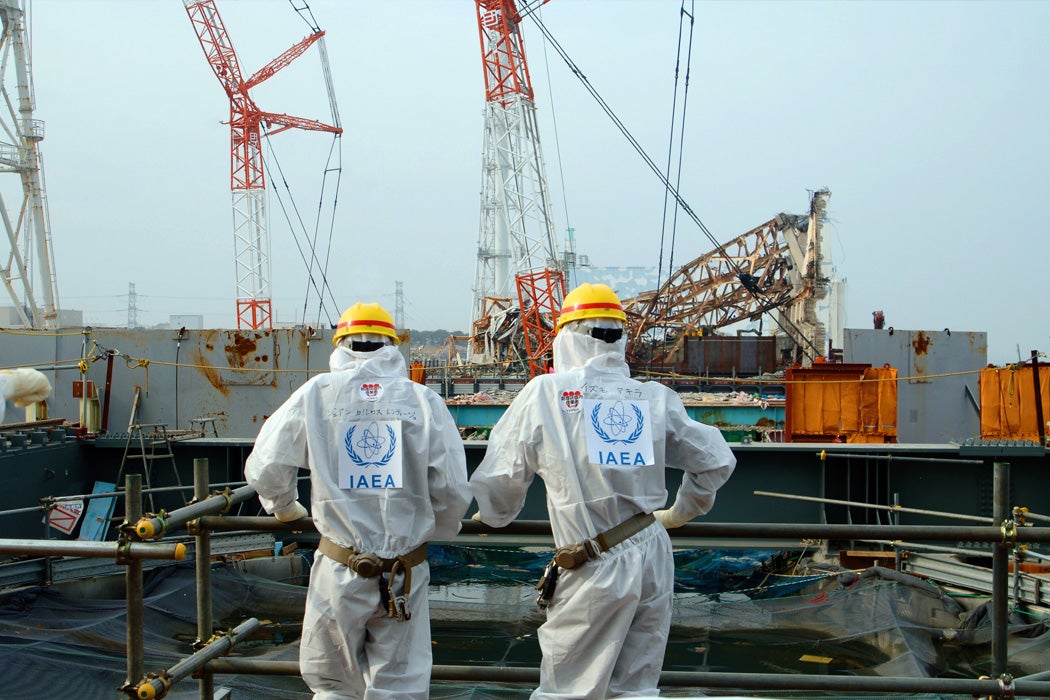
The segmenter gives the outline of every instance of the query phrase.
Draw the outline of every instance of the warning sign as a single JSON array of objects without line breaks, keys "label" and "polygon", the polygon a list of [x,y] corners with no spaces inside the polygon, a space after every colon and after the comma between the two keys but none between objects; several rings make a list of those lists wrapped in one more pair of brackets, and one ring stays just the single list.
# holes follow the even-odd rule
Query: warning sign
[{"label": "warning sign", "polygon": [[49,522],[50,526],[66,534],[71,534],[78,522],[84,510],[84,502],[80,500],[62,502],[56,505],[49,515]]}]

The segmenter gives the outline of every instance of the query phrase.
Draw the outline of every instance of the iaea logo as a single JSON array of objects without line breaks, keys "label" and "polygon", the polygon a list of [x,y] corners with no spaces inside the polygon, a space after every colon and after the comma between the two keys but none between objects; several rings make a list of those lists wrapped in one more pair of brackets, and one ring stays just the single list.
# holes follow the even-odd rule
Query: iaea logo
[{"label": "iaea logo", "polygon": [[596,403],[591,412],[591,423],[598,437],[604,442],[610,444],[632,444],[642,435],[645,425],[645,420],[641,410],[636,404],[628,404],[633,411],[633,415],[629,413],[622,401],[617,401],[606,409],[601,402]]},{"label": "iaea logo", "polygon": [[347,454],[353,463],[360,467],[372,466],[381,467],[389,463],[394,454],[397,443],[396,433],[390,425],[385,425],[387,434],[386,439],[382,436],[380,427],[376,422],[372,422],[362,430],[360,437],[355,442],[354,435],[358,425],[351,426],[347,432],[344,441]]}]

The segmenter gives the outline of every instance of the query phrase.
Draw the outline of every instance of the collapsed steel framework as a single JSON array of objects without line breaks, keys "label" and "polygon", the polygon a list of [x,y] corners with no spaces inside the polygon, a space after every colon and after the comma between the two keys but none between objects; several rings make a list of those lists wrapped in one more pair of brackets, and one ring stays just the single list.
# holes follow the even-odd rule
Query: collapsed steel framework
[{"label": "collapsed steel framework", "polygon": [[[774,313],[782,348],[793,361],[823,355],[827,331],[817,312],[817,305],[828,293],[828,281],[823,270],[823,226],[830,191],[822,189],[812,193],[808,215],[782,213],[730,241],[681,266],[656,289],[622,300],[628,317],[627,361],[633,366],[669,366],[680,365],[686,339]],[[495,364],[528,366],[527,328],[520,311],[525,305],[514,306],[511,298],[486,298],[481,317],[474,323],[471,346]],[[540,320],[552,329],[558,313],[556,307]]]},{"label": "collapsed steel framework", "polygon": [[623,301],[628,320],[628,361],[634,364],[676,364],[686,339],[772,312],[779,314],[778,323],[791,344],[820,354],[825,341],[825,330],[816,313],[816,303],[826,295],[827,280],[821,272],[821,230],[829,192],[823,189],[812,195],[809,215],[781,214],[682,266],[658,288]]}]

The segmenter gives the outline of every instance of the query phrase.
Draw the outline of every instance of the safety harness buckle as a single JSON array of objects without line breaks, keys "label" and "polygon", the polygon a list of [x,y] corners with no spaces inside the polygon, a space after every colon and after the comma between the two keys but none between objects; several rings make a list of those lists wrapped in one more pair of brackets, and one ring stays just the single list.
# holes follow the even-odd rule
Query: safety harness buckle
[{"label": "safety harness buckle", "polygon": [[348,566],[360,576],[364,578],[372,578],[379,575],[383,570],[383,563],[380,557],[372,553],[360,553],[352,556],[348,562]]}]

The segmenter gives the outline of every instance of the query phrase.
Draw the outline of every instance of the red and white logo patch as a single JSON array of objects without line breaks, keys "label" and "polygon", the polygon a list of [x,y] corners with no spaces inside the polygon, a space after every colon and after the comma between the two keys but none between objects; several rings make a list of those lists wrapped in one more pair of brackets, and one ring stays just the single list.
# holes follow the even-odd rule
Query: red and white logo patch
[{"label": "red and white logo patch", "polygon": [[373,402],[379,399],[383,392],[383,386],[379,383],[363,383],[360,387],[360,395],[364,400]]},{"label": "red and white logo patch", "polygon": [[575,413],[581,410],[581,390],[567,390],[562,392],[560,399],[560,403],[562,411],[568,413]]}]

